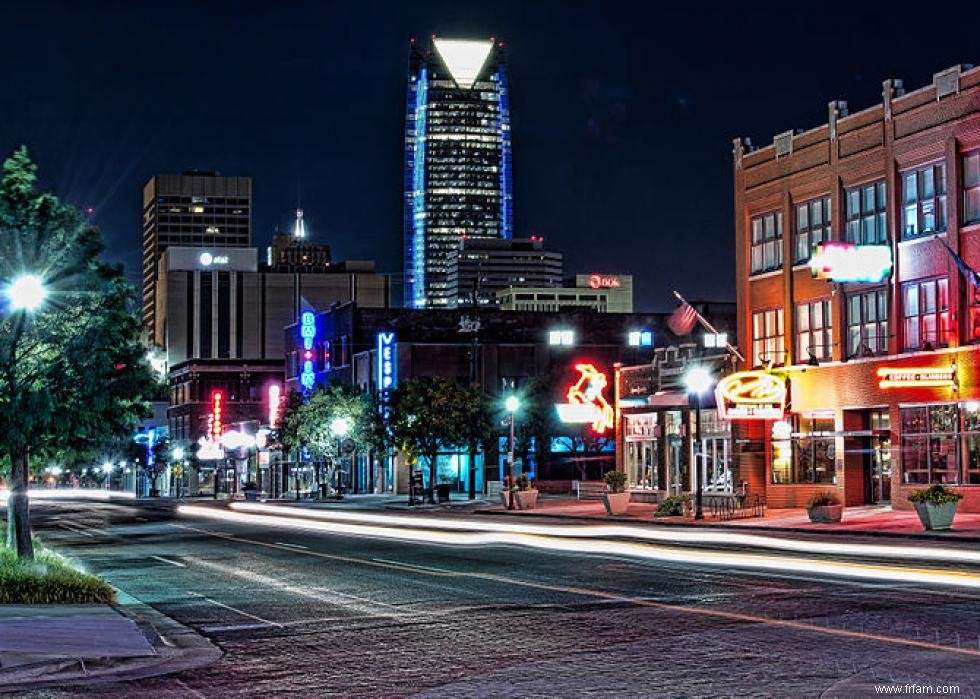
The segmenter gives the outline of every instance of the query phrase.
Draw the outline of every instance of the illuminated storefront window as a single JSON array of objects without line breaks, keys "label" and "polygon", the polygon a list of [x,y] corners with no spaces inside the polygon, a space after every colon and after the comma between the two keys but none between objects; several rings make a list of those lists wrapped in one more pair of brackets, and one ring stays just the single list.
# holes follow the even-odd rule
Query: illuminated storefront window
[{"label": "illuminated storefront window", "polygon": [[903,482],[909,484],[980,484],[980,402],[970,401],[960,404],[952,403],[901,408],[901,449]]},{"label": "illuminated storefront window", "polygon": [[782,431],[773,430],[772,451],[772,483],[777,484],[790,484],[817,483],[832,484],[836,482],[835,433],[835,418],[793,416],[792,422],[786,421]]}]

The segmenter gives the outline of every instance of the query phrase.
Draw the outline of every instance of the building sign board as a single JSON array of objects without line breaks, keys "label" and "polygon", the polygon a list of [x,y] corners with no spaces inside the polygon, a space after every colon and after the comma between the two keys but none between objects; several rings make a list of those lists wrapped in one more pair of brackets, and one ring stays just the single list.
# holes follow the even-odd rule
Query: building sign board
[{"label": "building sign board", "polygon": [[946,367],[883,367],[878,369],[879,387],[883,389],[906,387],[945,388],[956,388],[956,366],[954,364]]},{"label": "building sign board", "polygon": [[227,265],[229,262],[229,257],[226,255],[215,255],[209,252],[202,252],[199,257],[200,264],[206,267],[213,265]]},{"label": "building sign board", "polygon": [[891,275],[893,265],[891,248],[886,245],[857,245],[853,243],[833,241],[817,245],[810,262],[813,277],[833,282],[878,283],[883,281]]},{"label": "building sign board", "polygon": [[306,393],[311,391],[315,383],[314,355],[313,346],[316,335],[315,313],[306,311],[301,314],[300,332],[303,343],[303,350],[301,354],[301,362],[300,383]]},{"label": "building sign board", "polygon": [[609,276],[597,274],[593,274],[589,276],[588,284],[592,289],[609,288],[619,288],[621,285],[620,279],[616,276]]},{"label": "building sign board", "polygon": [[383,392],[392,390],[396,386],[397,376],[395,332],[378,332],[377,337],[377,384],[378,390]]},{"label": "building sign board", "polygon": [[716,399],[720,420],[780,420],[785,414],[787,395],[785,381],[782,377],[762,371],[743,371],[725,376],[719,382],[716,388]]}]

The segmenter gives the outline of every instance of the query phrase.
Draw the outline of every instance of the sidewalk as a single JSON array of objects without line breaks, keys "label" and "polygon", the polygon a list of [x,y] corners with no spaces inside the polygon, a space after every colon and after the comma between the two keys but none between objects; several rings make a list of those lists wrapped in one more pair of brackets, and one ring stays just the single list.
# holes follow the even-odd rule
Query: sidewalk
[{"label": "sidewalk", "polygon": [[121,592],[119,605],[0,605],[0,692],[37,687],[86,684],[134,679],[170,673],[211,663],[221,656],[221,652],[203,637]]},{"label": "sidewalk", "polygon": [[539,496],[537,509],[531,510],[508,510],[499,504],[475,510],[479,514],[488,514],[577,520],[581,522],[619,522],[642,523],[663,526],[718,527],[732,529],[883,536],[980,542],[980,514],[957,513],[951,531],[924,531],[915,511],[894,511],[889,507],[867,506],[845,508],[842,522],[831,524],[815,524],[810,522],[805,509],[767,509],[764,517],[742,517],[726,520],[708,516],[703,520],[695,521],[692,516],[655,518],[656,504],[631,503],[627,514],[614,517],[607,515],[602,501],[579,501],[571,496],[546,496]]},{"label": "sidewalk", "polygon": [[414,511],[439,510],[462,510],[486,506],[491,503],[482,495],[471,501],[466,493],[450,493],[450,502],[446,503],[409,505],[408,496],[404,494],[395,495],[391,494],[348,494],[341,500],[319,500],[304,498],[298,500],[294,498],[262,499],[258,501],[268,504],[324,509],[377,510],[381,509]]}]

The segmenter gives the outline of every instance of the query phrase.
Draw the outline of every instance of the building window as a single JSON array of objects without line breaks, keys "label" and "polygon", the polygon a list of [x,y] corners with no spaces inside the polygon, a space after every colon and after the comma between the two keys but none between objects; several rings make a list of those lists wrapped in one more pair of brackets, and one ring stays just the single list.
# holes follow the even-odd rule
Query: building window
[{"label": "building window", "polygon": [[795,361],[800,362],[804,361],[811,357],[821,360],[831,359],[832,349],[830,299],[824,299],[811,302],[797,304],[797,341]]},{"label": "building window", "polygon": [[830,196],[799,204],[796,207],[794,258],[794,264],[803,263],[810,259],[813,250],[815,246],[830,239],[831,233],[831,209]]},{"label": "building window", "polygon": [[574,346],[574,331],[568,330],[555,330],[553,331],[549,331],[549,345],[554,346]]},{"label": "building window", "polygon": [[888,353],[888,337],[889,329],[887,288],[881,288],[869,291],[847,295],[846,300],[847,328],[847,357],[869,356]]},{"label": "building window", "polygon": [[751,274],[779,269],[782,265],[782,211],[776,211],[751,218],[752,243],[751,248]]},{"label": "building window", "polygon": [[947,345],[949,335],[948,282],[947,278],[934,279],[903,284],[904,350],[914,350]]},{"label": "building window", "polygon": [[946,188],[945,163],[939,163],[904,172],[902,176],[904,214],[902,232],[902,240],[912,239],[924,234],[946,230]]},{"label": "building window", "polygon": [[857,244],[884,244],[887,238],[885,181],[881,181],[849,189],[846,193],[846,225],[845,240]]},{"label": "building window", "polygon": [[759,311],[753,313],[753,364],[757,366],[769,362],[776,365],[784,364],[785,358],[783,308]]},{"label": "building window", "polygon": [[963,223],[967,224],[980,222],[980,149],[963,155],[964,198]]},{"label": "building window", "polygon": [[815,483],[833,484],[836,480],[834,418],[811,418],[793,415],[792,432],[788,429],[784,439],[772,439],[772,458],[771,479],[774,484]]},{"label": "building window", "polygon": [[901,408],[901,446],[903,473],[903,482],[908,484],[959,483],[959,410],[956,404]]}]

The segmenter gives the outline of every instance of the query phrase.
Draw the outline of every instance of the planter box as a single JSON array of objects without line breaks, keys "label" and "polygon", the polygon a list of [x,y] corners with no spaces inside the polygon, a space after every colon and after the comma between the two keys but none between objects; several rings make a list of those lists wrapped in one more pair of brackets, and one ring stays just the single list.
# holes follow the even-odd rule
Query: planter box
[{"label": "planter box", "polygon": [[517,509],[524,510],[530,510],[535,509],[538,494],[538,490],[528,490],[515,492]]},{"label": "planter box", "polygon": [[510,497],[511,493],[506,490],[500,490],[500,497],[504,508],[509,508],[510,504]]},{"label": "planter box", "polygon": [[259,492],[255,490],[248,489],[243,491],[244,495],[246,501],[257,501]]},{"label": "planter box", "polygon": [[827,505],[825,506],[816,506],[808,509],[808,514],[811,522],[816,523],[830,523],[841,522],[843,510],[843,505]]},{"label": "planter box", "polygon": [[607,493],[603,495],[603,502],[608,515],[621,515],[627,512],[630,499],[630,492],[624,492],[622,493]]},{"label": "planter box", "polygon": [[951,529],[955,514],[958,502],[954,501],[940,505],[929,503],[913,503],[915,509],[923,525],[926,530],[947,530]]}]

